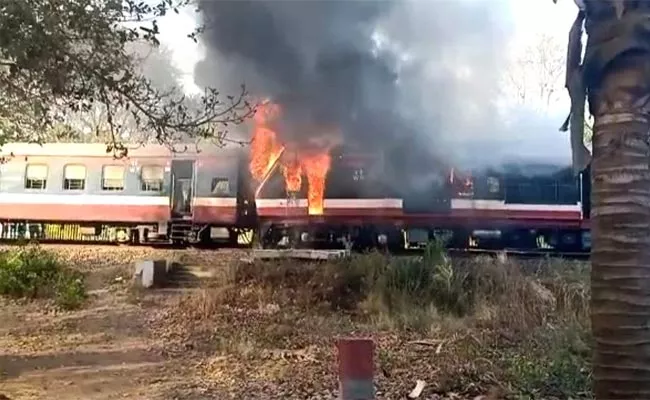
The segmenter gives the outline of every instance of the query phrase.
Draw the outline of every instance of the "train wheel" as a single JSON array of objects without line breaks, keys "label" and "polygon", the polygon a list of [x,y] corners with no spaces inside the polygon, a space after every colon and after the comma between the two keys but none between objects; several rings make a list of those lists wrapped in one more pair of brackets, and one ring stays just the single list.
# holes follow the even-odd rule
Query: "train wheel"
[{"label": "train wheel", "polygon": [[529,230],[525,229],[516,229],[509,232],[505,235],[504,247],[514,248],[520,250],[534,250],[538,248],[537,237],[537,233],[534,233]]},{"label": "train wheel", "polygon": [[563,252],[578,252],[582,251],[582,242],[581,233],[578,231],[559,231],[558,236],[559,240],[558,241],[557,249]]},{"label": "train wheel", "polygon": [[115,232],[115,239],[118,244],[124,245],[128,245],[129,243],[130,237],[129,230],[126,228],[117,228]]},{"label": "train wheel", "polygon": [[457,229],[453,231],[448,243],[448,247],[458,249],[465,249],[470,247],[470,236],[469,232],[465,229]]}]

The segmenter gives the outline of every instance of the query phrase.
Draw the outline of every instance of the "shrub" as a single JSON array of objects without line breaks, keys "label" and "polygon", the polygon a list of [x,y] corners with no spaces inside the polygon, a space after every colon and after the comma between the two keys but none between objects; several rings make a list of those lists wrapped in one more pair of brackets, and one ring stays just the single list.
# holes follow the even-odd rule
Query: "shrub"
[{"label": "shrub", "polygon": [[[432,307],[442,313],[449,313],[460,315],[467,313],[471,303],[470,293],[467,289],[470,282],[466,271],[454,269],[446,254],[441,242],[432,242],[425,250],[424,254],[420,257],[384,257],[380,261],[376,255],[361,257],[351,262],[353,270],[359,270],[358,264],[364,265],[363,270],[367,271],[365,283],[366,295],[377,300],[380,310],[393,315],[411,313],[417,310],[426,310]],[[345,264],[338,267],[346,269]]]},{"label": "shrub", "polygon": [[83,277],[81,273],[65,268],[53,253],[44,250],[37,246],[22,246],[18,248],[0,252],[0,294],[17,298],[53,298],[58,306],[65,309],[77,308],[82,304],[86,296]]}]

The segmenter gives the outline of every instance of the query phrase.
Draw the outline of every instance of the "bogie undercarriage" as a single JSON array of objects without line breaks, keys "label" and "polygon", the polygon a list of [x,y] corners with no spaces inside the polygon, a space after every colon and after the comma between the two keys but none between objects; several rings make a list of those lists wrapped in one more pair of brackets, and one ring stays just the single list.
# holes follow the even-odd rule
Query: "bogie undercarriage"
[{"label": "bogie undercarriage", "polygon": [[591,244],[589,230],[554,228],[533,229],[521,227],[470,229],[466,227],[428,228],[413,228],[396,225],[318,225],[265,223],[258,231],[256,246],[265,248],[349,249],[355,251],[363,251],[373,249],[384,249],[396,252],[404,250],[423,248],[432,241],[439,240],[452,249],[540,251],[570,253],[589,253]]},{"label": "bogie undercarriage", "polygon": [[0,240],[6,241],[29,240],[44,242],[76,242],[156,245],[160,244],[218,246],[243,246],[250,245],[252,241],[252,231],[231,226],[216,226],[186,222],[171,221],[167,223],[147,224],[107,223],[44,222],[38,221],[0,221]]},{"label": "bogie undercarriage", "polygon": [[227,246],[232,247],[257,247],[273,249],[291,248],[306,249],[345,249],[356,251],[379,249],[395,252],[422,248],[434,240],[440,240],[452,249],[540,251],[570,253],[589,253],[591,245],[590,231],[572,228],[559,228],[491,227],[471,228],[460,226],[439,228],[433,227],[412,227],[395,224],[302,224],[267,221],[261,223],[258,229],[248,229],[226,226],[199,225],[172,221],[162,224],[96,224],[56,223],[32,221],[1,221],[0,226],[0,240],[34,240],[42,242],[84,242],[95,243],[195,245],[209,247]]}]

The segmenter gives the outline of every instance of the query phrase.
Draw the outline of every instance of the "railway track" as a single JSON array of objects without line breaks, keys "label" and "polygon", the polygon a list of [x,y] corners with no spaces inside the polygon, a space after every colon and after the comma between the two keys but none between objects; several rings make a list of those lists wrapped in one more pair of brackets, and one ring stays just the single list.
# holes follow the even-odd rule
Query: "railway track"
[{"label": "railway track", "polygon": [[[451,248],[446,251],[453,258],[464,258],[482,256],[486,256],[495,257],[504,256],[512,258],[531,259],[538,258],[558,258],[574,260],[589,260],[590,253],[561,252],[550,250],[536,250],[502,249],[498,250],[488,249],[471,249]],[[177,250],[190,249],[208,251],[231,250],[239,250],[244,251],[250,248],[250,246],[221,246],[181,245],[168,244],[164,243],[158,244],[122,244],[110,242],[68,241],[42,241],[38,244],[45,246],[54,248],[75,247],[121,248],[126,249],[131,248],[173,250]],[[392,254],[403,256],[416,256],[423,253],[424,249],[406,249],[392,252]],[[0,246],[16,246],[23,245],[27,243],[37,243],[15,240],[0,240]]]}]

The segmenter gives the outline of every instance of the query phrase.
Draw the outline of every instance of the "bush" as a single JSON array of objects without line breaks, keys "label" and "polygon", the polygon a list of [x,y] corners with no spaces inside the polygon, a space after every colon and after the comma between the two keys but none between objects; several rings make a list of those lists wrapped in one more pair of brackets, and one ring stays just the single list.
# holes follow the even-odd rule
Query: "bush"
[{"label": "bush", "polygon": [[420,321],[422,312],[428,313],[433,309],[442,314],[464,315],[470,311],[472,299],[470,274],[463,270],[455,269],[447,257],[442,243],[434,242],[429,245],[421,257],[388,257],[377,254],[358,256],[347,262],[343,262],[335,267],[361,277],[355,277],[356,280],[362,279],[364,291],[361,297],[367,298],[366,305],[376,312],[384,313],[402,320],[413,318]]},{"label": "bush", "polygon": [[36,246],[22,246],[18,248],[0,252],[0,295],[8,296],[16,298],[53,298],[58,306],[64,309],[71,309],[80,307],[86,297],[83,275],[78,272],[65,268],[53,253],[48,252]]}]

